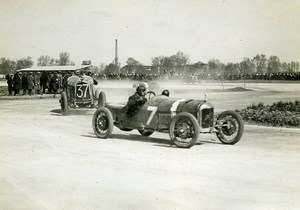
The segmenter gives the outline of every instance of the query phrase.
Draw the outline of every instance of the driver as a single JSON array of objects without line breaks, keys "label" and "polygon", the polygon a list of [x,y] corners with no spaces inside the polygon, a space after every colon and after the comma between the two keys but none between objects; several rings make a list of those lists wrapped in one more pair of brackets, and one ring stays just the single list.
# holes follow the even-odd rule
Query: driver
[{"label": "driver", "polygon": [[69,100],[68,103],[72,105],[74,104],[74,100],[75,96],[74,94],[75,90],[75,85],[80,81],[79,74],[80,76],[80,71],[78,70],[74,71],[76,72],[72,72],[72,76],[70,76],[67,80],[67,95],[69,96],[68,99]]},{"label": "driver", "polygon": [[140,110],[147,100],[145,96],[146,94],[146,90],[145,86],[141,85],[139,85],[136,89],[136,91],[134,95],[130,96],[128,100],[127,105],[128,108],[126,113],[128,117],[131,117]]}]

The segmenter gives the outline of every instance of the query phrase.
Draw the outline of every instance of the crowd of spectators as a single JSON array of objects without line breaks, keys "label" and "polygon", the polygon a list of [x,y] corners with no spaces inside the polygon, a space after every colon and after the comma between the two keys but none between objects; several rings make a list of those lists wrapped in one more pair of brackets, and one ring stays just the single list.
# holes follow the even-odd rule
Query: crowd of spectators
[{"label": "crowd of spectators", "polygon": [[114,73],[102,74],[97,74],[97,79],[104,80],[122,80],[126,79],[135,80],[153,80],[157,79],[178,80],[182,80],[186,81],[193,80],[230,80],[282,80],[300,80],[300,72],[296,73],[264,73],[242,74],[230,74],[210,73],[206,73],[194,74],[196,73],[188,74],[180,74],[176,73],[170,74],[130,74],[122,73],[118,74]]},{"label": "crowd of spectators", "polygon": [[[9,95],[23,95],[46,94],[56,94],[60,93],[67,88],[67,79],[73,74],[69,70],[64,72],[17,72],[14,74],[10,74],[6,75],[6,78],[8,86],[8,91]],[[87,72],[87,75],[92,77],[91,72]],[[94,81],[94,84],[97,84],[97,81]],[[85,72],[82,72],[77,75],[81,76],[80,74]]]},{"label": "crowd of spectators", "polygon": [[59,92],[59,90],[63,88],[64,75],[61,74],[57,72],[52,72],[48,73],[44,72],[18,72],[14,74],[10,74],[6,75],[6,78],[8,86],[8,91],[9,95],[23,95],[44,94],[55,94]]}]

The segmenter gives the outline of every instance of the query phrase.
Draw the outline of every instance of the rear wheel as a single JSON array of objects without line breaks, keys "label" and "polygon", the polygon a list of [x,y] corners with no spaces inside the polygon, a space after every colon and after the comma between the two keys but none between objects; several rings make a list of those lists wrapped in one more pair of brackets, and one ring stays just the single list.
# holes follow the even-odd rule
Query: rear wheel
[{"label": "rear wheel", "polygon": [[222,143],[226,144],[230,144],[232,145],[238,142],[242,136],[244,128],[244,123],[242,118],[237,112],[231,111],[226,111],[221,113],[217,119],[217,121],[215,127],[217,131],[216,134],[218,138]]},{"label": "rear wheel", "polygon": [[140,130],[137,131],[143,136],[146,136],[147,137],[153,134],[154,131]]},{"label": "rear wheel", "polygon": [[61,110],[63,115],[67,115],[68,113],[68,101],[67,97],[66,92],[62,92],[61,95],[60,103],[61,107]]},{"label": "rear wheel", "polygon": [[170,124],[169,133],[171,141],[178,147],[183,148],[189,148],[193,146],[197,141],[199,136],[199,127],[198,123],[196,119],[192,114],[185,112],[184,112],[175,116],[172,120]]},{"label": "rear wheel", "polygon": [[106,138],[112,133],[113,127],[113,118],[111,112],[106,108],[102,107],[97,109],[93,116],[93,120],[92,122],[94,133],[100,138]]}]

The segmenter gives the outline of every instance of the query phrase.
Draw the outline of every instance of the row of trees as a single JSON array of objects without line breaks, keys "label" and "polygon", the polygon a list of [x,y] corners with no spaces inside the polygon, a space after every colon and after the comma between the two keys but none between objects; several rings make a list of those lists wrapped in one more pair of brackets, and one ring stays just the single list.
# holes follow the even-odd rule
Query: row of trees
[{"label": "row of trees", "polygon": [[[19,60],[14,60],[7,58],[2,57],[0,60],[0,74],[7,74],[14,73],[19,69],[28,68],[34,65],[32,58],[28,56],[29,57],[18,59]],[[68,65],[75,65],[75,63],[70,60],[70,53],[66,52],[62,52],[58,54],[60,55],[57,59],[49,56],[48,55],[44,55],[40,56],[37,60],[37,65],[40,66],[47,66]]]},{"label": "row of trees", "polygon": [[68,65],[75,65],[75,63],[74,62],[70,60],[70,53],[66,52],[61,52],[60,54],[59,52],[59,57],[58,59],[51,57],[48,55],[44,55],[40,56],[37,60],[37,65],[40,66],[51,66]]},{"label": "row of trees", "polygon": [[[92,69],[94,73],[117,74],[121,73],[124,74],[164,74],[168,75],[175,74],[215,74],[227,76],[230,75],[245,74],[256,74],[289,73],[300,72],[300,67],[299,62],[295,61],[289,62],[290,63],[280,61],[279,57],[275,56],[269,56],[267,59],[266,55],[258,54],[251,59],[249,58],[244,58],[240,63],[234,63],[230,62],[226,64],[217,59],[210,59],[207,63],[199,62],[192,64],[191,65],[189,55],[179,51],[175,54],[170,56],[159,56],[151,58],[151,66],[144,65],[132,57],[129,57],[126,62],[126,66],[121,67],[113,62],[108,65],[102,63],[98,66],[94,66]],[[18,69],[31,67],[34,63],[31,57],[23,58],[15,61],[5,58],[0,58],[0,74],[6,74],[13,73]],[[75,63],[70,60],[70,53],[66,52],[62,52],[57,59],[44,54],[38,58],[37,63],[38,66],[65,65],[75,65]]]},{"label": "row of trees", "polygon": [[267,58],[266,55],[258,54],[251,59],[249,58],[244,58],[240,63],[234,63],[230,62],[226,64],[217,59],[212,59],[205,63],[200,61],[191,65],[189,55],[188,55],[180,51],[175,54],[170,56],[163,56],[153,57],[151,61],[151,66],[144,65],[138,61],[131,57],[127,59],[126,65],[120,69],[112,63],[107,66],[104,70],[104,73],[108,73],[113,74],[117,73],[134,74],[148,73],[171,74],[177,73],[182,74],[197,74],[204,73],[225,75],[238,74],[261,74],[284,73],[294,73],[300,71],[300,67],[299,62],[293,61],[289,63],[285,62],[280,62],[279,57],[275,56],[271,56]]}]

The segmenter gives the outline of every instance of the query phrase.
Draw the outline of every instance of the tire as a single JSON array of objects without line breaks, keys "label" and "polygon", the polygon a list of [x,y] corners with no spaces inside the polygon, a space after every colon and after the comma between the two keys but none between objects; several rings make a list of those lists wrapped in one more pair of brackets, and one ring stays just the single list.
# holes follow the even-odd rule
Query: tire
[{"label": "tire", "polygon": [[189,148],[193,146],[197,141],[199,136],[199,125],[196,118],[191,114],[186,112],[182,112],[175,116],[171,121],[169,131],[170,138],[171,140],[177,147],[182,148]]},{"label": "tire", "polygon": [[63,115],[67,115],[68,113],[68,101],[66,92],[62,92],[61,95],[60,103],[61,107],[61,110]]},{"label": "tire", "polygon": [[232,111],[227,111],[223,112],[218,116],[217,121],[215,126],[216,130],[216,134],[219,140],[224,144],[228,144],[232,145],[238,142],[241,138],[243,133],[244,127],[244,123],[242,117],[236,112]]},{"label": "tire", "polygon": [[137,131],[143,136],[146,136],[147,137],[153,134],[154,132],[154,131],[140,130]]},{"label": "tire", "polygon": [[93,126],[94,133],[100,138],[106,138],[112,133],[113,129],[113,118],[111,112],[106,108],[102,107],[97,109],[93,116],[92,126]]},{"label": "tire", "polygon": [[98,108],[105,107],[106,101],[106,96],[104,92],[102,91],[101,91],[98,98]]}]

